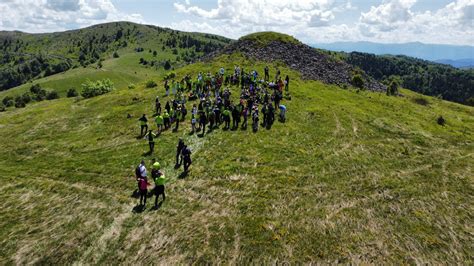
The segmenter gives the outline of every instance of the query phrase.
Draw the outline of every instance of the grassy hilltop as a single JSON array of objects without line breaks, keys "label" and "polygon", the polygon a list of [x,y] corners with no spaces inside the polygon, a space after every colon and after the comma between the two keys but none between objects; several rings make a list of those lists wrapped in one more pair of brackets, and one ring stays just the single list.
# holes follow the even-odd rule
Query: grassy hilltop
[{"label": "grassy hilltop", "polygon": [[[155,97],[160,95],[163,105],[166,100],[162,84],[152,90],[139,83],[133,90],[120,83],[115,91],[90,99],[68,98],[29,104],[25,108],[9,110],[0,114],[0,170],[0,264],[17,263],[69,264],[74,262],[111,264],[122,263],[262,263],[288,262],[391,263],[472,264],[473,201],[474,113],[473,108],[402,90],[403,97],[389,97],[384,94],[337,87],[301,79],[300,74],[275,61],[269,65],[273,76],[277,66],[292,78],[290,88],[292,99],[283,101],[288,108],[287,123],[276,122],[270,130],[260,128],[258,132],[216,130],[202,137],[190,134],[189,117],[176,134],[168,130],[157,139],[155,154],[145,159],[158,158],[170,182],[166,185],[167,199],[159,210],[132,213],[138,199],[130,197],[137,184],[132,177],[136,165],[148,149],[146,140],[136,140],[139,130],[137,118],[143,113],[151,115]],[[199,71],[214,72],[223,67],[230,72],[236,64],[263,73],[264,63],[235,54],[220,56],[211,61],[192,64],[174,70],[179,78],[189,73],[194,78]],[[190,174],[182,179],[181,171],[173,169],[175,149],[179,137],[183,137],[194,152]],[[166,72],[148,73],[146,78],[161,82]],[[72,70],[61,75],[72,79],[81,77]],[[237,101],[239,89],[233,86],[232,100]],[[436,122],[440,114],[447,120],[443,127]],[[194,102],[187,102],[188,111]]]}]

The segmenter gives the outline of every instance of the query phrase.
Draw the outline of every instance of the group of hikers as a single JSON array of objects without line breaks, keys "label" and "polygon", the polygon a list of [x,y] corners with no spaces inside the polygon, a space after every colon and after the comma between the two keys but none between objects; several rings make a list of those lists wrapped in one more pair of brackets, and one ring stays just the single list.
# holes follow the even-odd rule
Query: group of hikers
[{"label": "group of hikers", "polygon": [[[280,76],[280,70],[276,71],[275,81],[269,81],[269,68],[265,67],[263,79],[256,70],[246,73],[240,67],[236,66],[232,75],[225,75],[225,71],[222,67],[215,75],[199,73],[194,83],[188,74],[179,82],[172,81],[174,98],[171,102],[167,100],[164,109],[158,96],[155,100],[154,119],[157,129],[156,133],[147,126],[149,121],[145,113],[139,119],[141,129],[139,137],[144,137],[148,140],[151,154],[154,150],[155,138],[164,131],[173,127],[173,131],[178,131],[180,123],[186,120],[188,113],[186,106],[187,101],[200,100],[193,104],[190,113],[191,133],[201,133],[202,137],[206,132],[206,125],[209,132],[224,124],[223,130],[237,130],[240,126],[241,130],[247,130],[249,118],[252,122],[252,128],[254,132],[258,131],[259,124],[269,130],[275,121],[275,116],[279,111],[279,120],[284,123],[286,119],[286,106],[280,103],[285,95],[289,99],[289,79],[288,74],[283,81]],[[235,102],[231,99],[232,93],[228,87],[233,85],[241,87],[239,100]],[[170,86],[167,79],[164,85],[167,95],[169,95]]]},{"label": "group of hikers", "polygon": [[[206,134],[206,125],[209,133],[223,124],[225,130],[247,129],[249,121],[251,118],[253,131],[257,133],[259,125],[270,130],[275,120],[275,116],[279,115],[279,121],[284,123],[286,119],[286,106],[281,103],[284,98],[291,99],[289,92],[289,84],[290,80],[288,74],[283,80],[279,69],[277,69],[274,81],[270,81],[269,66],[264,67],[264,74],[262,78],[257,71],[245,72],[243,68],[235,65],[233,73],[226,75],[225,69],[221,68],[213,76],[209,71],[206,75],[200,72],[194,81],[188,74],[180,82],[165,80],[164,87],[168,97],[171,90],[175,98],[171,101],[167,100],[163,108],[159,97],[156,97],[154,105],[154,122],[157,128],[155,132],[148,126],[149,121],[145,113],[139,118],[140,128],[140,138],[148,139],[149,147],[149,154],[153,154],[155,146],[155,139],[164,131],[173,127],[173,131],[178,131],[180,123],[186,121],[188,110],[185,105],[187,101],[199,101],[192,105],[190,112],[191,134],[198,133],[202,137]],[[187,172],[191,161],[191,151],[180,138],[177,148],[176,166],[180,166],[184,161],[184,171]],[[155,206],[159,195],[163,195],[164,201],[164,176],[159,170],[159,163],[152,161],[152,177],[157,188]],[[137,169],[136,174],[138,180],[140,193],[140,204],[146,205],[146,192],[142,198],[143,188],[147,188],[146,169],[143,161]],[[236,86],[240,88],[239,100],[235,101],[231,99],[232,93],[229,86]]]},{"label": "group of hikers", "polygon": [[[155,201],[154,208],[158,208],[158,198],[162,196],[162,202],[164,202],[166,197],[165,194],[165,184],[167,180],[161,168],[161,164],[154,159],[151,159],[151,176],[153,180],[155,185],[152,191],[155,197]],[[140,164],[136,167],[135,171],[135,175],[137,182],[140,201],[138,206],[142,206],[142,210],[146,208],[146,203],[148,195],[148,188],[151,184],[148,179],[148,174],[145,161],[143,159]],[[177,147],[176,154],[176,161],[175,168],[179,168],[183,163],[184,167],[184,171],[187,172],[189,167],[192,163],[191,156],[191,150],[184,142],[180,137]]]}]

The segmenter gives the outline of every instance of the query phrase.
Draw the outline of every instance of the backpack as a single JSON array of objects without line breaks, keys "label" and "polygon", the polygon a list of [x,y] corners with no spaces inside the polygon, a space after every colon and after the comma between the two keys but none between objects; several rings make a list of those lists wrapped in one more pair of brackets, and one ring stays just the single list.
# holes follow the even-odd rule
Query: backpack
[{"label": "backpack", "polygon": [[139,177],[140,179],[141,175],[140,165],[138,165],[135,170],[135,174],[138,179]]}]

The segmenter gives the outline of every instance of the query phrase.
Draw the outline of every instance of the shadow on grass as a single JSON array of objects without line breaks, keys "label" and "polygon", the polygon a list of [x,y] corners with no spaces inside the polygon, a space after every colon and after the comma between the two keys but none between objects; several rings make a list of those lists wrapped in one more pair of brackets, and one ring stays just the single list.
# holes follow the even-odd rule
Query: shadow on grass
[{"label": "shadow on grass", "polygon": [[131,197],[138,199],[140,197],[139,192],[139,191],[140,190],[136,189],[132,192]]},{"label": "shadow on grass", "polygon": [[145,152],[141,155],[145,157],[148,156],[152,155],[152,152],[150,151],[146,152]]},{"label": "shadow on grass", "polygon": [[132,208],[132,212],[135,213],[141,213],[146,209],[145,205],[137,204],[139,205],[137,205]]},{"label": "shadow on grass", "polygon": [[163,200],[161,201],[155,206],[150,209],[152,210],[159,210],[161,207],[163,203]]},{"label": "shadow on grass", "polygon": [[188,172],[184,171],[178,176],[178,179],[184,179],[188,176]]}]

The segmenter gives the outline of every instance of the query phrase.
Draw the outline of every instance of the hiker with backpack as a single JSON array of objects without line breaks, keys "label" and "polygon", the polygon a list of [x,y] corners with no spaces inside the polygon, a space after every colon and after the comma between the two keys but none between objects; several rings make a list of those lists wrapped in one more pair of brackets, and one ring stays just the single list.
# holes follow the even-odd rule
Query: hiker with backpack
[{"label": "hiker with backpack", "polygon": [[161,194],[163,198],[162,202],[166,201],[165,200],[165,189],[164,185],[167,180],[166,179],[163,172],[160,171],[161,167],[160,163],[153,159],[152,162],[152,172],[151,172],[153,180],[155,184],[154,190],[155,198],[155,206],[154,204],[155,209],[158,208],[158,198]]},{"label": "hiker with backpack", "polygon": [[140,164],[136,167],[135,172],[135,173],[137,180],[139,193],[140,197],[140,201],[139,205],[144,207],[142,208],[146,208],[147,190],[148,183],[147,178],[147,171],[144,160],[142,160]]},{"label": "hiker with backpack", "polygon": [[143,114],[141,118],[139,118],[141,132],[140,130],[140,137],[144,136],[144,132],[145,133],[145,135],[148,130],[148,124],[147,126],[148,119],[146,118],[146,114]]},{"label": "hiker with backpack", "polygon": [[165,110],[163,114],[163,120],[165,129],[171,128],[170,127],[171,125],[170,120],[170,116],[167,110]]},{"label": "hiker with backpack", "polygon": [[162,133],[164,124],[164,119],[162,115],[160,114],[158,114],[155,118],[155,122],[157,126],[158,131],[157,132],[158,135]]}]

